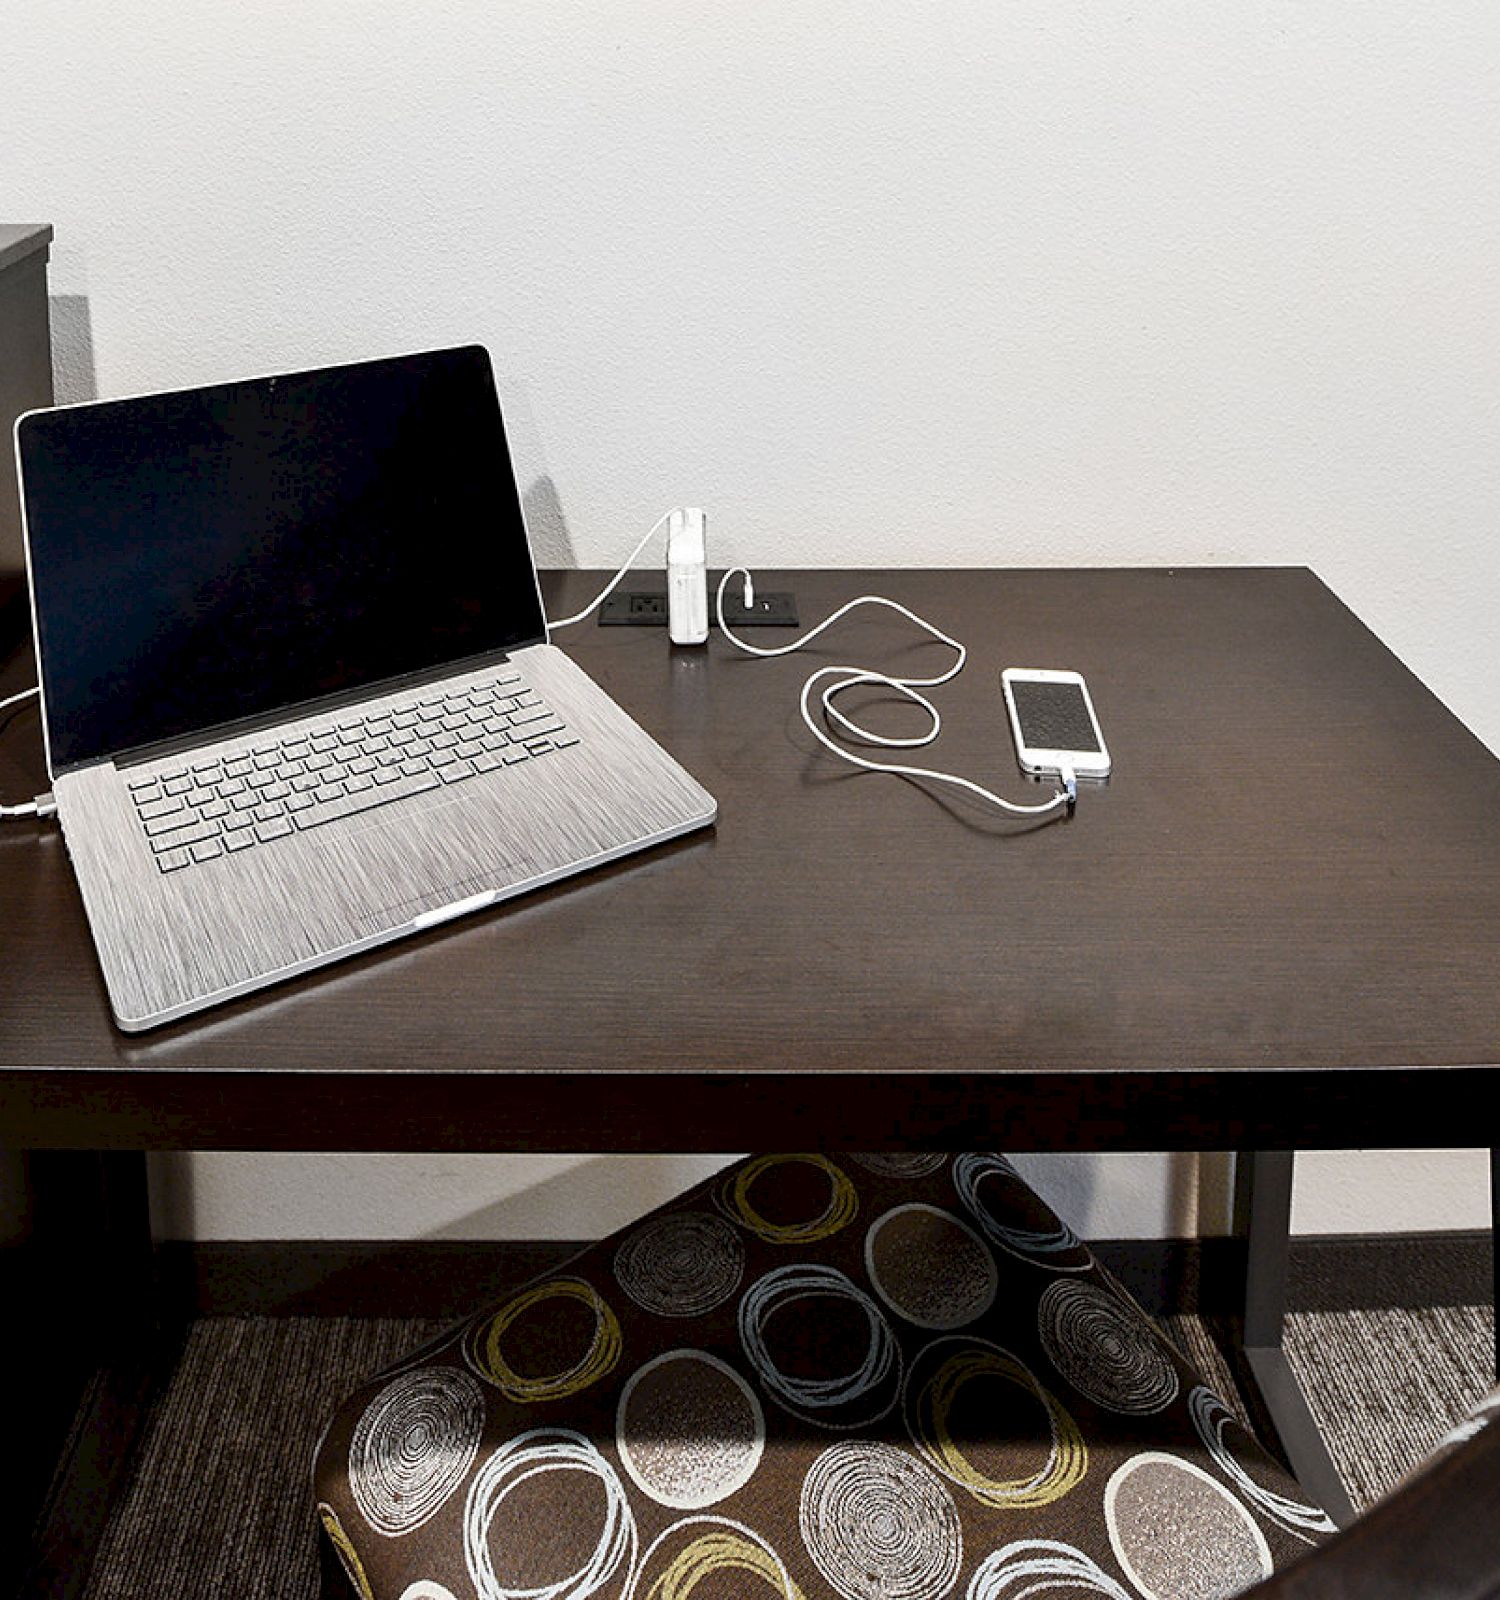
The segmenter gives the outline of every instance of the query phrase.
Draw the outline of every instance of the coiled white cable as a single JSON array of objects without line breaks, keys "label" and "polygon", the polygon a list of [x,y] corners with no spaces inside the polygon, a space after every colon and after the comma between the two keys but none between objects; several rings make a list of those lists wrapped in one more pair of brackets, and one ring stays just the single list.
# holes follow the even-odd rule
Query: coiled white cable
[{"label": "coiled white cable", "polygon": [[[946,671],[931,677],[901,677],[867,668],[845,665],[817,668],[804,682],[800,698],[801,717],[813,736],[835,755],[862,769],[954,785],[1013,815],[1035,817],[1061,812],[1069,808],[1071,797],[1065,788],[1041,804],[1017,804],[962,776],[933,769],[869,760],[842,747],[816,722],[809,705],[819,681],[829,680],[819,696],[825,715],[859,742],[891,748],[918,748],[932,743],[941,732],[942,718],[936,706],[919,690],[947,683],[961,671],[968,657],[965,645],[899,603],[879,595],[862,595],[850,600],[796,640],[783,646],[767,648],[751,645],[731,632],[724,613],[724,595],[729,582],[738,574],[745,578],[748,610],[751,579],[747,568],[737,567],[724,572],[716,593],[717,622],[724,637],[740,651],[763,658],[782,656],[802,648],[859,605],[869,604],[892,609],[956,652],[957,659]],[[835,698],[847,690],[869,683],[886,687],[927,711],[933,726],[923,735],[901,738],[880,734],[864,727],[837,707]]]}]

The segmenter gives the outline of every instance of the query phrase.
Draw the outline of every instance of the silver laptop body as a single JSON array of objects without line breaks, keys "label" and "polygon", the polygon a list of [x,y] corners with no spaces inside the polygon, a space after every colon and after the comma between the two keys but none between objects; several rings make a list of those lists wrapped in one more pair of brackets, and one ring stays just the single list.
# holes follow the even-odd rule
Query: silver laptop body
[{"label": "silver laptop body", "polygon": [[715,800],[548,638],[487,354],[473,347],[190,391],[28,413],[15,428],[50,777],[116,1021],[127,1032],[150,1028],[712,823]]}]

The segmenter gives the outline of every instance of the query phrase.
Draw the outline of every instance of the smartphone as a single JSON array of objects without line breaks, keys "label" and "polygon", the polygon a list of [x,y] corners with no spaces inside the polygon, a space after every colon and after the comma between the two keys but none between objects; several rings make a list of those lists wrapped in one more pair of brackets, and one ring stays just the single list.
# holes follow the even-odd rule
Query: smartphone
[{"label": "smartphone", "polygon": [[1002,685],[1019,762],[1027,772],[1101,778],[1109,775],[1112,763],[1083,676],[1073,671],[1009,668],[1002,672]]}]

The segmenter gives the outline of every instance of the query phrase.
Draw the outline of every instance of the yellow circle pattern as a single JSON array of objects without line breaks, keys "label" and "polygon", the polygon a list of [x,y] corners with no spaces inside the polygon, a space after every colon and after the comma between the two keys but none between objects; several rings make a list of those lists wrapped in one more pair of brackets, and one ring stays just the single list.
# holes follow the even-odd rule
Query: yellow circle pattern
[{"label": "yellow circle pattern", "polygon": [[719,1572],[741,1572],[761,1580],[785,1600],[804,1600],[802,1590],[788,1577],[784,1585],[781,1567],[767,1550],[737,1532],[717,1529],[699,1536],[681,1550],[647,1592],[645,1600],[689,1600],[700,1583]]},{"label": "yellow circle pattern", "polygon": [[317,1507],[318,1516],[333,1545],[348,1576],[362,1600],[374,1600],[373,1592],[359,1556],[334,1510],[328,1504],[320,1502]]},{"label": "yellow circle pattern", "polygon": [[[608,1374],[619,1361],[623,1344],[620,1326],[613,1311],[592,1286],[580,1279],[563,1278],[542,1282],[522,1292],[480,1324],[474,1360],[481,1375],[496,1386],[508,1399],[525,1404],[570,1398]],[[595,1320],[594,1339],[578,1362],[563,1371],[538,1377],[520,1374],[507,1362],[500,1346],[504,1334],[521,1315],[539,1303],[556,1298],[579,1300],[592,1310]]]},{"label": "yellow circle pattern", "polygon": [[[727,1196],[729,1207],[746,1228],[765,1241],[778,1244],[808,1244],[830,1237],[849,1224],[858,1212],[858,1198],[854,1185],[841,1169],[821,1154],[795,1154],[791,1155],[765,1155],[749,1162],[740,1170]],[[820,1215],[806,1222],[786,1224],[773,1223],[759,1214],[750,1201],[749,1192],[758,1177],[770,1168],[791,1163],[805,1163],[823,1170],[830,1180],[831,1192],[829,1203]]]},{"label": "yellow circle pattern", "polygon": [[[908,1421],[919,1449],[943,1474],[983,1504],[1002,1509],[1031,1509],[1053,1504],[1077,1486],[1087,1472],[1088,1452],[1076,1422],[1020,1361],[998,1347],[975,1346],[950,1356],[917,1393]],[[1047,1413],[1054,1443],[1048,1463],[1041,1471],[1027,1478],[996,1480],[982,1473],[969,1461],[952,1437],[949,1421],[962,1388],[977,1378],[996,1378],[1010,1383],[1035,1397]]]}]

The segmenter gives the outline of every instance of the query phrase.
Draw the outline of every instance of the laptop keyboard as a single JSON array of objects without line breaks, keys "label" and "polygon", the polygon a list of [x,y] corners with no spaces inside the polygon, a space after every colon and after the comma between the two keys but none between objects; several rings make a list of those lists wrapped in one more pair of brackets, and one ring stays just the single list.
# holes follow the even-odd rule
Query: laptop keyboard
[{"label": "laptop keyboard", "polygon": [[186,761],[181,767],[128,781],[128,788],[160,871],[166,873],[207,862],[416,795],[548,755],[580,742],[517,673],[505,673],[459,690],[443,691],[398,709],[351,715],[328,727],[271,737],[235,755]]}]

